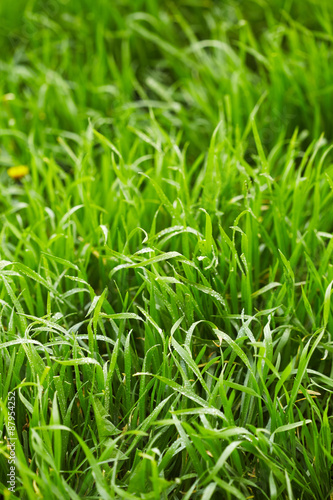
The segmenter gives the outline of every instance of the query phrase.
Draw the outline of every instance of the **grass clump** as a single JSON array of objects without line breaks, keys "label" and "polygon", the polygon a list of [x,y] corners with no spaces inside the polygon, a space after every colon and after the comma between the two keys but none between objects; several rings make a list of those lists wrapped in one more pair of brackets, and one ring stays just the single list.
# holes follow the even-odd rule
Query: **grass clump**
[{"label": "grass clump", "polygon": [[[332,492],[332,341],[333,225],[331,211],[333,180],[331,116],[332,84],[332,3],[326,2],[216,2],[187,1],[162,3],[156,1],[46,1],[1,3],[0,152],[1,259],[0,264],[0,470],[0,490],[4,498],[203,499],[329,499]],[[8,490],[9,435],[8,396],[15,394],[16,479],[15,492]],[[26,165],[23,176],[9,175],[8,168]]]}]

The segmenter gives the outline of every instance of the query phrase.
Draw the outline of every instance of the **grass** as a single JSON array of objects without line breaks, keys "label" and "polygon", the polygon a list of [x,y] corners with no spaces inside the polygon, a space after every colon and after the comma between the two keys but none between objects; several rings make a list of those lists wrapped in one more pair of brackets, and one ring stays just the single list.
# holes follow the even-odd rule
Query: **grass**
[{"label": "grass", "polygon": [[[330,499],[332,492],[332,376],[333,190],[332,133],[333,64],[333,5],[329,0],[222,2],[194,0],[161,3],[156,0],[14,1],[0,3],[0,96],[2,104],[0,111],[0,307],[0,491],[4,498],[37,499],[273,499]],[[8,491],[8,393],[15,393],[16,492]],[[26,164],[31,172],[20,181],[9,178],[6,168]]]}]

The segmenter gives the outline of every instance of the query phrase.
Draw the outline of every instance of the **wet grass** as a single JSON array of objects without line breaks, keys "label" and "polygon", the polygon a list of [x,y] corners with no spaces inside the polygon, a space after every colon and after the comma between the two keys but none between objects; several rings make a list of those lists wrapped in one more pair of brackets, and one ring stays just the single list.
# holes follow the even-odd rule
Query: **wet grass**
[{"label": "wet grass", "polygon": [[[0,490],[4,498],[89,499],[328,499],[332,493],[332,333],[333,169],[331,144],[333,5],[328,1],[220,2],[185,1],[161,3],[156,0],[126,1],[3,1],[0,6],[0,239],[0,408]],[[15,494],[9,491],[7,482],[12,392],[15,396],[16,477]],[[19,181],[8,177],[7,168],[26,164],[30,172]]]}]

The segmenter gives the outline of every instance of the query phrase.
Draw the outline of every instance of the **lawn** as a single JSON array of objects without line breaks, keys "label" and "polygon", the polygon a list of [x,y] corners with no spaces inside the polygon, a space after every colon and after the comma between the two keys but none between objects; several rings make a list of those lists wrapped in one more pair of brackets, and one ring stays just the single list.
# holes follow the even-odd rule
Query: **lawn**
[{"label": "lawn", "polygon": [[333,208],[333,3],[329,0],[4,0],[0,4],[0,494],[6,499],[247,500],[331,500],[333,493],[333,377]]}]

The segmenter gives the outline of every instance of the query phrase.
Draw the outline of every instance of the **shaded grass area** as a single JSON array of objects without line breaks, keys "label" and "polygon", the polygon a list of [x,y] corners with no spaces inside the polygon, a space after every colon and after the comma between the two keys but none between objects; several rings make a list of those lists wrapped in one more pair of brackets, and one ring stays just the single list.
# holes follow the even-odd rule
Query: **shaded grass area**
[{"label": "shaded grass area", "polygon": [[[332,286],[333,170],[331,146],[332,61],[332,6],[331,2],[211,2],[103,1],[46,1],[1,3],[0,148],[0,306],[1,363],[0,406],[0,491],[6,498],[245,499],[330,499],[332,479]],[[16,493],[8,492],[8,392],[15,393]],[[27,164],[31,173],[18,183],[7,177],[8,166]]]}]

